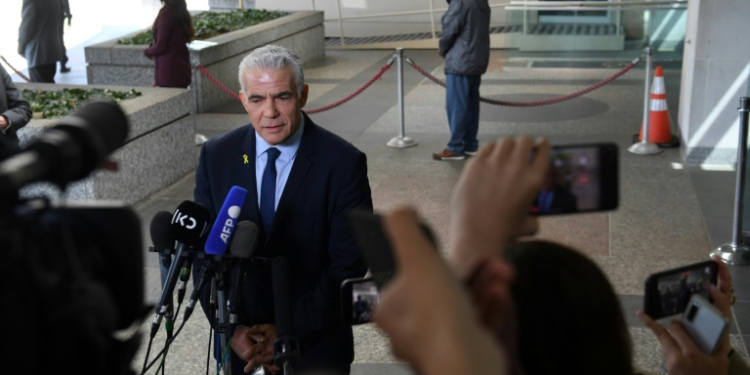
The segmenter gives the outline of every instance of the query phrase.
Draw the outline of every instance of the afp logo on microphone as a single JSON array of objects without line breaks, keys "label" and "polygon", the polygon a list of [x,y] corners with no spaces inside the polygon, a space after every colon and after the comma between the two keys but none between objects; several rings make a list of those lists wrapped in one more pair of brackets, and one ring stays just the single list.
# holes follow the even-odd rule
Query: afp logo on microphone
[{"label": "afp logo on microphone", "polygon": [[238,186],[233,186],[230,190],[219,212],[205,244],[205,252],[209,254],[224,254],[232,238],[243,205],[247,196],[247,190]]},{"label": "afp logo on microphone", "polygon": [[241,211],[240,207],[235,205],[230,207],[227,212],[228,216],[229,216],[226,220],[220,236],[221,240],[227,245],[236,226],[236,223]]}]

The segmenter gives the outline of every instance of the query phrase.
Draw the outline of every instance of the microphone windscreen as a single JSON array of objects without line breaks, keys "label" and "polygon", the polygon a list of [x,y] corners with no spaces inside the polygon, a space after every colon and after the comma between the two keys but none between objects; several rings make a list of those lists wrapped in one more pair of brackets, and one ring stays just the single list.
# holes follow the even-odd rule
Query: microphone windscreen
[{"label": "microphone windscreen", "polygon": [[247,190],[238,186],[233,186],[230,190],[218,214],[205,245],[205,252],[209,254],[224,254],[232,237],[232,235],[236,227],[236,223],[247,195]]},{"label": "microphone windscreen", "polygon": [[245,220],[238,223],[232,240],[229,247],[229,252],[232,256],[245,259],[249,259],[254,253],[256,249],[259,236],[259,230],[256,224],[251,221]]},{"label": "microphone windscreen", "polygon": [[79,118],[83,120],[85,126],[91,133],[104,147],[105,156],[122,146],[127,138],[129,129],[127,117],[119,105],[112,101],[98,100],[88,102],[70,116],[74,118]]},{"label": "microphone windscreen", "polygon": [[276,257],[272,262],[272,283],[277,337],[284,337],[292,334],[292,314],[288,266],[287,259],[283,257]]},{"label": "microphone windscreen", "polygon": [[171,219],[171,232],[177,241],[186,245],[194,245],[200,242],[205,236],[207,232],[210,219],[210,214],[209,210],[200,204],[190,201],[183,201],[175,211]]},{"label": "microphone windscreen", "polygon": [[150,224],[150,233],[152,242],[155,249],[159,251],[170,249],[174,249],[175,243],[175,238],[172,233],[170,227],[172,218],[172,214],[166,211],[162,211],[154,215]]}]

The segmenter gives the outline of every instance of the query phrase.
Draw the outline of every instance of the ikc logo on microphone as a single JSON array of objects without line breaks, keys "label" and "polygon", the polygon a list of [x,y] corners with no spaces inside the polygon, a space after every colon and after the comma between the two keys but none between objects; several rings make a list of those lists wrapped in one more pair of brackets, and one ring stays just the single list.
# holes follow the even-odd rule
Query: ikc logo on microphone
[{"label": "ikc logo on microphone", "polygon": [[171,223],[174,224],[178,224],[183,227],[190,230],[194,229],[197,225],[197,221],[193,218],[186,214],[181,212],[178,208],[174,213]]}]

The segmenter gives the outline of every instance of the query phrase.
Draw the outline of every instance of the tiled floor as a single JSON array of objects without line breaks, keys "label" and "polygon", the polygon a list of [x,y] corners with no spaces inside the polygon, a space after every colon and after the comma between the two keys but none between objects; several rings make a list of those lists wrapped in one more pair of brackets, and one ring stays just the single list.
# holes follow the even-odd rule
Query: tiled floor
[{"label": "tiled floor", "polygon": [[[682,162],[679,150],[673,149],[656,156],[637,156],[627,152],[631,137],[640,127],[643,106],[642,70],[634,69],[613,84],[568,102],[529,109],[497,107],[481,104],[480,141],[487,142],[502,136],[525,134],[548,137],[555,143],[615,141],[620,147],[621,171],[621,207],[614,212],[543,219],[540,236],[568,243],[588,254],[604,269],[619,294],[633,337],[636,366],[646,374],[663,374],[659,345],[633,313],[642,306],[644,280],[651,273],[706,259],[711,248],[730,240],[734,182],[734,173],[705,171],[697,167],[674,168]],[[441,244],[448,243],[449,195],[465,162],[438,162],[430,159],[431,153],[443,148],[448,136],[444,107],[444,88],[425,80],[406,65],[404,86],[406,133],[418,142],[417,146],[406,149],[388,148],[385,142],[399,134],[396,100],[396,75],[393,69],[361,95],[343,106],[310,117],[319,124],[341,135],[367,154],[369,175],[376,210],[386,210],[401,204],[415,205],[438,235]],[[613,74],[616,70],[598,67],[528,68],[496,63],[483,79],[482,95],[507,100],[532,100],[562,95],[578,90]],[[308,65],[306,70],[311,96],[307,108],[317,108],[346,96],[373,75],[391,55],[388,51],[329,51],[325,59]],[[170,350],[165,372],[189,374],[204,372],[208,327],[201,314],[195,314]],[[390,355],[384,339],[373,326],[360,326],[355,329],[356,356],[353,374],[406,374],[410,372]],[[173,211],[181,201],[192,199],[193,178],[191,174],[134,207],[143,221],[144,244],[149,246],[148,225],[154,214],[160,210]],[[238,104],[230,103],[217,113],[197,115],[197,131],[211,138],[247,122]],[[733,345],[741,351],[740,340],[750,338],[750,268],[732,267],[739,299],[735,307],[743,337],[733,328]],[[159,296],[158,265],[155,256],[144,250],[148,302],[154,303]],[[442,61],[435,52],[422,50],[405,52],[427,70],[442,77]],[[680,80],[679,70],[666,70],[670,112],[676,114]],[[492,51],[492,60],[543,59],[540,55]],[[145,346],[134,362],[134,367],[141,368]],[[163,337],[160,332],[154,347],[160,347]],[[632,54],[624,53],[621,60],[630,61]]]}]

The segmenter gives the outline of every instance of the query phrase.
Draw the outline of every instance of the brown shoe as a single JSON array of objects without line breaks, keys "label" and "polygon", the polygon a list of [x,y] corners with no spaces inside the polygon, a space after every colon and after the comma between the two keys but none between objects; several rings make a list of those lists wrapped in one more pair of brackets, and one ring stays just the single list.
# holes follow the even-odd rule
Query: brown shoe
[{"label": "brown shoe", "polygon": [[443,151],[435,153],[434,152],[432,156],[434,158],[432,159],[445,161],[450,160],[463,160],[465,159],[465,155],[452,153],[448,149],[444,149]]}]

